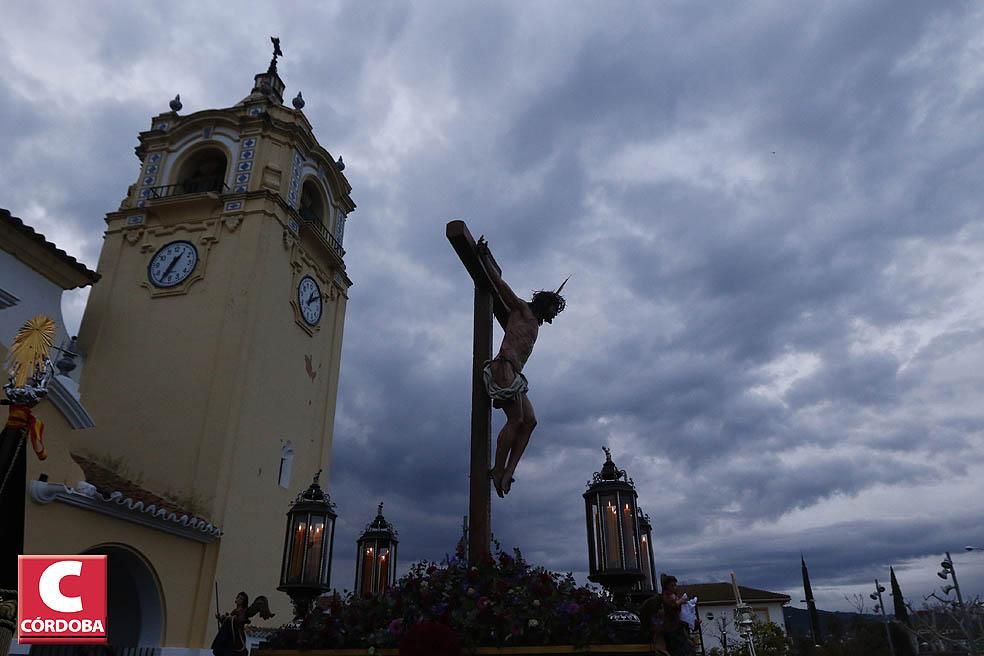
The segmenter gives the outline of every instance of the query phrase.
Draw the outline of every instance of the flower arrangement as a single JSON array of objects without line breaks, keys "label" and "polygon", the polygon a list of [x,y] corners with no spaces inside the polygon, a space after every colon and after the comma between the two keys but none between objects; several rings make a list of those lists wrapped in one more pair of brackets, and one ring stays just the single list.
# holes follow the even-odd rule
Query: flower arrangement
[{"label": "flower arrangement", "polygon": [[414,654],[414,644],[446,644],[435,637],[447,634],[448,654],[461,647],[570,644],[578,646],[616,642],[617,638],[607,618],[615,607],[605,595],[590,587],[578,586],[571,574],[562,575],[528,564],[517,549],[511,554],[503,552],[497,544],[495,553],[473,567],[468,565],[461,552],[439,564],[427,561],[414,564],[407,574],[381,596],[366,599],[351,593],[324,597],[297,632],[282,630],[266,646],[274,648],[372,648],[400,646],[401,653]]}]

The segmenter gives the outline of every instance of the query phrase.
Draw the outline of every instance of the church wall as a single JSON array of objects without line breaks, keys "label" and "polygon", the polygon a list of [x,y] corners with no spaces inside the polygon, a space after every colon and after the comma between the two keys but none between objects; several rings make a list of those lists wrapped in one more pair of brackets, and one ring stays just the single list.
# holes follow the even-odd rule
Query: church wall
[{"label": "church wall", "polygon": [[27,522],[25,538],[25,551],[36,554],[79,554],[99,545],[112,544],[125,544],[140,553],[152,564],[161,587],[162,605],[165,615],[165,632],[163,646],[204,646],[209,626],[214,626],[214,608],[209,613],[210,596],[202,594],[197,588],[207,550],[213,547],[149,528],[57,502],[41,505],[29,500],[27,507]]},{"label": "church wall", "polygon": [[85,444],[85,431],[75,431],[64,416],[50,400],[45,400],[32,409],[32,414],[44,422],[44,441],[47,457],[44,461],[39,460],[28,444],[27,463],[27,483],[37,480],[42,473],[48,475],[48,482],[74,486],[85,478],[83,470],[71,457],[71,452]]},{"label": "church wall", "polygon": [[[140,475],[145,489],[187,497],[193,508],[224,529],[216,578],[251,594],[266,594],[279,618],[289,614],[289,601],[277,592],[286,510],[295,496],[309,484],[318,468],[326,470],[320,481],[326,485],[338,375],[345,298],[326,299],[319,330],[312,336],[296,323],[292,302],[300,276],[314,271],[322,257],[306,258],[292,245],[284,246],[284,225],[265,207],[248,211],[233,231],[222,225],[206,233],[218,237],[208,251],[204,277],[183,295],[154,298],[139,284],[146,280],[146,264],[159,246],[171,240],[188,238],[182,230],[158,238],[142,237],[133,245],[114,226],[106,237],[105,251],[117,253],[119,264],[102,272],[112,300],[92,299],[107,316],[85,347],[86,360],[81,395],[97,425],[85,439],[85,450],[121,458],[130,473]],[[281,446],[290,439],[296,453],[289,489],[278,486]],[[169,216],[168,224],[182,224],[181,219]],[[319,278],[323,293],[328,293],[328,284]],[[139,245],[145,242],[152,245],[144,253]]]},{"label": "church wall", "polygon": [[40,314],[45,315],[56,322],[55,346],[60,346],[67,336],[63,324],[61,306],[62,288],[45,277],[7,251],[0,248],[0,288],[18,297],[20,301],[13,306],[0,310],[0,342],[5,348],[12,344],[14,336],[26,321]]},{"label": "church wall", "polygon": [[[264,316],[266,320],[251,321],[251,330],[243,348],[241,380],[235,421],[228,422],[234,438],[227,448],[230,455],[224,459],[228,472],[217,490],[226,537],[222,541],[217,577],[235,582],[251,595],[266,594],[279,618],[289,614],[288,597],[272,591],[278,586],[287,508],[295,496],[309,485],[316,471],[322,468],[321,484],[328,488],[328,462],[337,378],[339,339],[335,329],[341,321],[343,309],[338,300],[325,302],[319,331],[312,336],[296,323],[290,302],[296,295],[296,281],[310,270],[302,266],[297,273],[291,267],[292,251],[283,245],[283,226],[269,219],[260,226],[262,234],[250,297],[251,311]],[[281,448],[286,439],[292,442],[295,454],[292,476],[288,490],[278,485]]]}]

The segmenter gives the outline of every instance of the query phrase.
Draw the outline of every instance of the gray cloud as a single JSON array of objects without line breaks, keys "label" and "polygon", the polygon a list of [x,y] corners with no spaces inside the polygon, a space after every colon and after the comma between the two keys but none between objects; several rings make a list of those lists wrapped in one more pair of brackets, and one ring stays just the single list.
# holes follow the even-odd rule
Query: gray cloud
[{"label": "gray cloud", "polygon": [[[89,37],[65,45],[63,23],[29,31],[27,4],[14,9],[27,34],[4,37],[0,137],[16,159],[0,163],[7,208],[74,242],[58,244],[94,266],[103,214],[114,209],[136,173],[135,136],[178,90],[190,111],[236,103],[268,61],[267,33],[280,34],[286,55],[279,66],[290,95],[302,89],[317,136],[332,155],[344,155],[358,210],[349,218],[345,243],[351,288],[330,485],[341,515],[336,544],[336,585],[350,587],[353,542],[381,499],[401,534],[401,561],[436,559],[453,550],[467,506],[471,284],[443,235],[446,221],[464,217],[475,235],[486,233],[508,280],[520,294],[557,284],[571,273],[568,310],[543,333],[527,371],[540,424],[506,501],[494,500],[494,534],[546,566],[584,576],[586,567],[582,493],[607,444],[638,485],[641,505],[654,519],[658,566],[693,580],[721,579],[734,569],[743,583],[783,591],[797,586],[800,549],[806,551],[816,585],[835,608],[843,592],[898,563],[911,572],[911,594],[926,594],[931,583],[916,576],[931,554],[984,540],[971,531],[982,509],[981,321],[978,211],[983,83],[974,49],[983,14],[971,5],[830,3],[800,8],[766,1],[737,5],[665,3],[600,14],[560,4],[459,7],[442,3],[313,6],[239,16],[220,39],[207,26],[224,15],[221,6],[111,9]],[[27,37],[62,44],[24,58]],[[155,25],[153,40],[132,26]],[[964,584],[981,590],[984,572]]]}]

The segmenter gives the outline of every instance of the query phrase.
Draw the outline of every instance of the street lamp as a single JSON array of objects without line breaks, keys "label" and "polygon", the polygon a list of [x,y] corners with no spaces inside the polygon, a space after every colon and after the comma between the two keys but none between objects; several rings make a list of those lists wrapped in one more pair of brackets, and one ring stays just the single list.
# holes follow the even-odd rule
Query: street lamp
[{"label": "street lamp", "polygon": [[[642,568],[639,516],[637,505],[637,494],[633,483],[624,470],[619,470],[612,461],[610,449],[603,447],[607,458],[600,472],[595,472],[584,494],[589,560],[589,580],[601,584],[611,593],[617,604],[621,604],[633,586],[645,578]],[[638,630],[640,619],[633,613],[619,610],[608,617],[612,623],[629,631]]]},{"label": "street lamp", "polygon": [[[941,563],[941,569],[936,575],[944,580],[952,579],[952,588],[956,593],[959,606],[963,608],[964,604],[952,559],[949,552],[945,553],[946,558]],[[964,548],[971,551],[973,548]]]},{"label": "street lamp", "polygon": [[377,596],[396,583],[397,533],[393,525],[385,520],[382,513],[383,503],[378,505],[378,513],[373,522],[369,524],[357,542],[357,555],[355,589],[363,597]]},{"label": "street lamp", "polygon": [[336,518],[335,505],[319,485],[320,469],[310,486],[297,496],[287,514],[287,523],[279,590],[287,593],[294,606],[295,621],[302,621],[309,613],[314,599],[329,590],[335,523]]},{"label": "street lamp", "polygon": [[895,651],[890,629],[882,598],[882,594],[886,589],[885,587],[880,585],[875,578],[875,592],[870,594],[869,597],[873,600],[877,601],[878,603],[875,607],[875,611],[881,613],[891,654],[895,656]]}]

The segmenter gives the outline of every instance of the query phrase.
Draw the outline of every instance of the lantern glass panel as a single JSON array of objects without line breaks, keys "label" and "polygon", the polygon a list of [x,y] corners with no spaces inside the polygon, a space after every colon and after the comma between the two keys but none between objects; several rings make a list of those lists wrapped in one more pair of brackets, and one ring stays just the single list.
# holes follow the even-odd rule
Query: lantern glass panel
[{"label": "lantern glass panel", "polygon": [[326,524],[323,554],[323,561],[321,570],[320,584],[327,587],[330,582],[330,570],[332,563],[332,554],[334,537],[335,517],[329,515],[326,519]]},{"label": "lantern glass panel", "polygon": [[377,589],[380,593],[388,588],[390,560],[390,550],[387,548],[381,548],[379,551]]},{"label": "lantern glass panel", "polygon": [[308,550],[304,573],[304,582],[320,582],[321,578],[321,568],[325,537],[325,517],[316,515],[311,517],[309,528],[308,542],[307,547]]},{"label": "lantern glass panel", "polygon": [[652,567],[649,552],[649,542],[647,533],[641,536],[642,562],[642,569],[645,576],[644,585],[644,589],[655,590],[652,574]]},{"label": "lantern glass panel", "polygon": [[600,498],[601,504],[601,529],[603,540],[603,559],[599,561],[599,570],[622,569],[620,524],[619,517],[618,498],[616,494],[601,494]]},{"label": "lantern glass panel", "polygon": [[292,523],[290,534],[291,543],[287,582],[290,583],[300,583],[304,561],[305,548],[307,543],[308,523],[308,516],[304,514],[297,514],[292,519]]},{"label": "lantern glass panel", "polygon": [[621,504],[622,535],[626,540],[629,543],[625,550],[626,563],[625,569],[636,569],[640,568],[639,561],[638,546],[639,544],[635,511],[631,500],[626,500],[623,496]]},{"label": "lantern glass panel", "polygon": [[591,498],[590,507],[591,526],[589,533],[591,540],[591,557],[590,561],[591,565],[600,571],[604,569],[603,546],[602,523],[601,511],[598,496]]},{"label": "lantern glass panel", "polygon": [[372,588],[372,574],[375,566],[376,554],[374,543],[368,542],[363,545],[361,556],[362,560],[361,577],[360,593],[364,595],[371,595],[373,591]]}]

